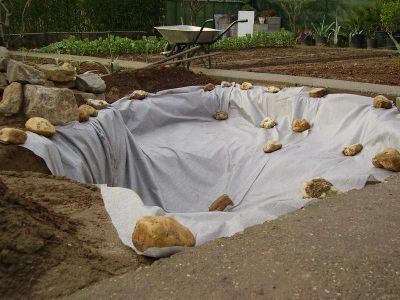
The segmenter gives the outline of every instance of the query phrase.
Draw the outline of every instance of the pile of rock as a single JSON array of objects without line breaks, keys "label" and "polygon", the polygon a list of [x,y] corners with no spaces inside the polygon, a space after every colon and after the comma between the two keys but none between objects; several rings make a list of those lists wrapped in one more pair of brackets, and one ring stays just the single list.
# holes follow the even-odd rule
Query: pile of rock
[{"label": "pile of rock", "polygon": [[[6,117],[10,117],[18,115],[24,115],[26,119],[41,117],[51,125],[63,125],[73,121],[87,121],[89,117],[97,115],[96,109],[107,107],[107,103],[104,105],[106,86],[105,82],[99,75],[91,73],[86,73],[78,76],[75,69],[70,63],[65,63],[61,66],[54,64],[29,65],[22,62],[11,59],[7,48],[0,48],[0,91],[4,92],[0,103],[0,115]],[[102,100],[100,107],[92,105],[91,103],[99,104],[97,100]],[[88,109],[87,105],[94,107],[95,110]],[[42,119],[39,126],[44,124]],[[31,125],[35,122],[31,121]]]}]

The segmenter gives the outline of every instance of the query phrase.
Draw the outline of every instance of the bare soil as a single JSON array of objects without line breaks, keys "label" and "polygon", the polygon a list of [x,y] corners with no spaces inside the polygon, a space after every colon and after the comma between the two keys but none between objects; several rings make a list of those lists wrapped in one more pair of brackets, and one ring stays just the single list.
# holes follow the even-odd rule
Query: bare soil
[{"label": "bare soil", "polygon": [[10,172],[0,171],[0,230],[2,234],[0,246],[0,293],[2,297],[13,298],[25,297],[30,298],[51,298],[69,294],[92,283],[150,263],[150,260],[138,256],[120,242],[105,210],[99,190],[95,186],[83,184],[67,179],[43,174],[27,172]]}]

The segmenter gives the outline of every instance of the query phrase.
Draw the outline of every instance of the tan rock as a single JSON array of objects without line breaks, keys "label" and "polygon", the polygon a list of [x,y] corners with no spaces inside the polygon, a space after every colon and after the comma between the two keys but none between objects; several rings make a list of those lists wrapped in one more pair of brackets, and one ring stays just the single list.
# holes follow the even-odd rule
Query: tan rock
[{"label": "tan rock", "polygon": [[268,86],[264,89],[269,93],[277,93],[281,91],[281,89],[277,87],[273,86]]},{"label": "tan rock", "polygon": [[25,142],[27,138],[27,134],[23,131],[19,129],[11,128],[1,128],[0,131],[0,143],[17,145],[25,143]]},{"label": "tan rock", "polygon": [[9,83],[14,82],[29,83],[33,84],[42,85],[46,82],[46,78],[45,74],[41,71],[33,67],[34,66],[27,65],[21,62],[13,60],[9,60],[7,68],[7,79]]},{"label": "tan rock", "polygon": [[23,85],[17,82],[13,82],[8,86],[4,89],[3,97],[0,103],[0,114],[7,116],[10,116],[18,113],[21,109],[23,102]]},{"label": "tan rock", "polygon": [[27,130],[38,134],[47,137],[51,137],[56,133],[56,129],[55,128],[47,119],[39,117],[33,117],[28,120],[25,124],[25,126]]},{"label": "tan rock", "polygon": [[211,91],[215,89],[215,85],[211,83],[206,84],[203,88],[203,90],[207,92]]},{"label": "tan rock", "polygon": [[149,97],[149,93],[145,91],[141,90],[137,90],[133,91],[129,96],[129,99],[134,100],[142,100],[146,98],[148,95]]},{"label": "tan rock", "polygon": [[218,111],[220,112],[217,112],[213,115],[214,119],[221,121],[223,120],[227,120],[229,116],[227,112],[223,111]]},{"label": "tan rock", "polygon": [[232,83],[231,82],[223,81],[221,83],[221,87],[224,88],[231,87],[232,85]]},{"label": "tan rock", "polygon": [[348,156],[354,156],[361,152],[363,149],[363,145],[359,144],[352,144],[354,145],[346,146],[342,151],[343,155]]},{"label": "tan rock", "polygon": [[224,211],[228,206],[232,206],[233,205],[233,201],[231,199],[227,194],[223,194],[223,195],[217,198],[209,207],[209,211]]},{"label": "tan rock", "polygon": [[98,114],[96,109],[94,107],[84,104],[78,108],[79,112],[79,122],[84,122],[88,121],[90,117],[94,117]]},{"label": "tan rock", "polygon": [[392,102],[392,101],[387,98],[386,97],[382,95],[379,95],[375,97],[373,101],[373,106],[376,108],[381,108],[388,109],[392,108],[393,103]]},{"label": "tan rock", "polygon": [[109,103],[113,103],[120,99],[120,91],[118,87],[113,86],[106,95],[106,101]]},{"label": "tan rock", "polygon": [[274,141],[268,141],[268,142],[264,147],[263,149],[265,153],[271,153],[281,149],[282,148],[282,144],[277,141],[273,140]]},{"label": "tan rock", "polygon": [[75,70],[76,72],[76,69],[72,64],[68,62],[64,62],[62,66],[60,66],[64,69],[69,70]]},{"label": "tan rock", "polygon": [[0,73],[0,91],[2,91],[8,86],[8,82],[7,79],[6,74],[2,73]]},{"label": "tan rock", "polygon": [[7,71],[8,63],[10,59],[11,58],[0,57],[0,70],[1,72],[5,72]]},{"label": "tan rock", "polygon": [[61,82],[68,82],[75,81],[77,75],[75,69],[68,69],[55,64],[44,64],[42,65],[38,65],[38,69],[39,69],[44,73],[45,73],[47,79],[52,81]]},{"label": "tan rock", "polygon": [[302,189],[302,194],[303,198],[307,199],[314,198],[324,199],[324,198],[336,195],[340,193],[333,185],[333,184],[326,180],[322,178],[315,178],[304,183]]},{"label": "tan rock", "polygon": [[157,247],[155,248],[175,247],[173,246],[192,247],[195,245],[195,238],[189,229],[171,217],[161,216],[147,216],[142,218],[136,223],[132,236],[132,241],[136,249],[143,252],[150,248]]},{"label": "tan rock", "polygon": [[98,110],[104,109],[108,107],[108,103],[107,102],[103,100],[87,99],[86,101],[87,105],[88,105]]},{"label": "tan rock", "polygon": [[309,93],[309,96],[315,98],[320,98],[325,96],[329,93],[328,92],[326,88],[316,88],[312,89]]},{"label": "tan rock", "polygon": [[305,119],[297,119],[293,121],[292,126],[293,131],[298,132],[302,132],[310,129],[311,127],[307,120]]},{"label": "tan rock", "polygon": [[5,47],[1,46],[0,49],[0,57],[9,58],[10,58],[10,51]]},{"label": "tan rock", "polygon": [[269,117],[264,118],[261,122],[260,125],[261,128],[270,129],[276,126],[277,124],[277,122],[271,118]]},{"label": "tan rock", "polygon": [[397,150],[393,148],[386,148],[383,152],[379,153],[373,158],[372,162],[375,167],[384,169],[395,172],[400,172],[400,152]]},{"label": "tan rock", "polygon": [[242,90],[249,90],[253,88],[253,85],[249,82],[243,82],[240,87]]}]

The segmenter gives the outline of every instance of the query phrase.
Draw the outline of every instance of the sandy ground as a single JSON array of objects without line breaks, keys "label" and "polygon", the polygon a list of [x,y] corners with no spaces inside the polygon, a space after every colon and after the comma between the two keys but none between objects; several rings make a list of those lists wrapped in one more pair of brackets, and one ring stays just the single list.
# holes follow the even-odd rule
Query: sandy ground
[{"label": "sandy ground", "polygon": [[144,267],[96,284],[65,299],[124,299],[134,297],[138,299],[308,299],[400,299],[400,178],[399,174],[387,183],[369,186],[363,190],[350,192],[337,197],[317,202],[313,205],[286,215],[278,219],[248,229],[242,234],[209,242],[204,245],[166,259],[159,260],[149,267]]}]

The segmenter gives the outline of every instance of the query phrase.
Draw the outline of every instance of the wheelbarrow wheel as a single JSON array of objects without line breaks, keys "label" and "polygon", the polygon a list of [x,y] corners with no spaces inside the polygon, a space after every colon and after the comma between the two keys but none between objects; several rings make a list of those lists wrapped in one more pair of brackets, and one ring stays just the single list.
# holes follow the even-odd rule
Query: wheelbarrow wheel
[{"label": "wheelbarrow wheel", "polygon": [[163,52],[167,57],[171,55],[172,53],[173,46],[169,43],[166,43],[164,47],[164,52]]}]

